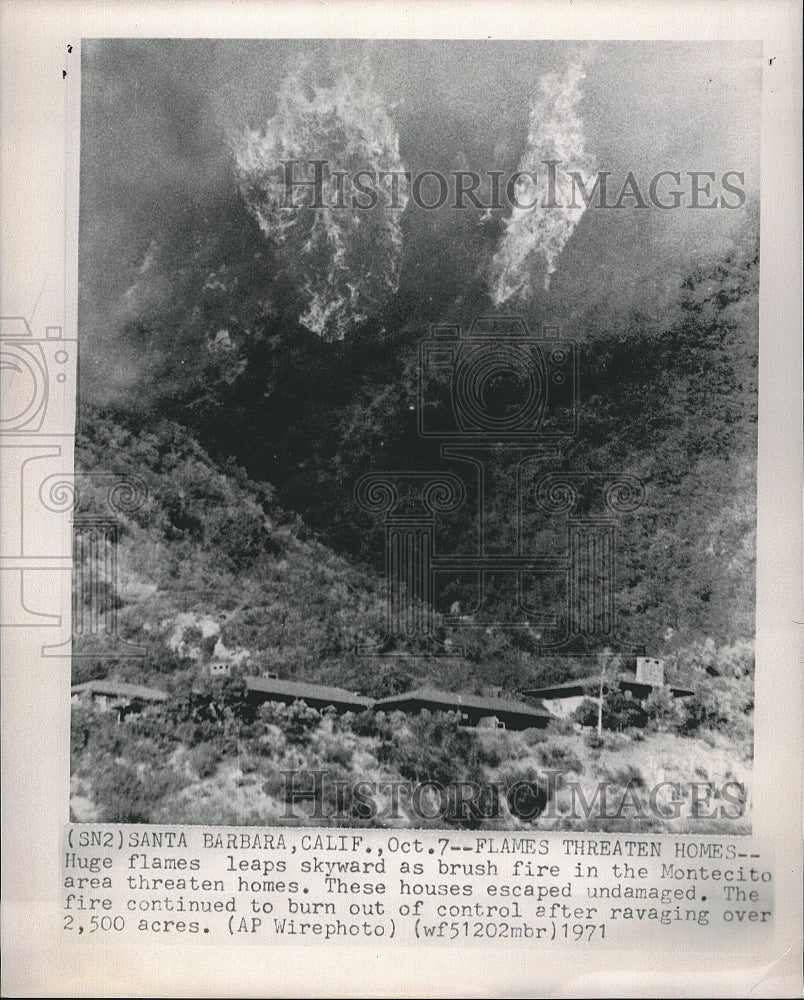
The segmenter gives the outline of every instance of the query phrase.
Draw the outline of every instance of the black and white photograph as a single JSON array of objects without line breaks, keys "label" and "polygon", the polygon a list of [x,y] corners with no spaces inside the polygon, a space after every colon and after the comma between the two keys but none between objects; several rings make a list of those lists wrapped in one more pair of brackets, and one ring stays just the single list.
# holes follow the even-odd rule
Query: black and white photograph
[{"label": "black and white photograph", "polygon": [[66,497],[52,481],[50,502],[73,505],[74,549],[71,709],[71,818],[77,822],[358,826],[747,834],[751,829],[754,679],[761,46],[750,42],[85,39],[82,48],[78,326],[79,365],[74,487]]},{"label": "black and white photograph", "polygon": [[258,0],[9,0],[0,7],[0,656],[2,689],[3,997],[799,996],[801,992],[802,677],[801,11],[788,0],[426,0]]}]

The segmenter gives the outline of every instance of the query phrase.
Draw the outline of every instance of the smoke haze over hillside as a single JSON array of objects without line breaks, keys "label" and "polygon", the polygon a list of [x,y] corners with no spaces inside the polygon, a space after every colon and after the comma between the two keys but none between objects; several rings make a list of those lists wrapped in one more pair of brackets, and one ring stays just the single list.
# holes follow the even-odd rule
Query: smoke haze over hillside
[{"label": "smoke haze over hillside", "polygon": [[[758,187],[758,145],[750,123],[759,97],[759,51],[754,47],[672,43],[600,43],[569,48],[561,43],[535,43],[109,40],[84,43],[83,74],[79,333],[81,338],[84,388],[96,398],[117,398],[149,377],[147,349],[120,334],[129,324],[158,324],[171,309],[198,246],[205,216],[225,247],[209,270],[252,259],[260,235],[245,222],[229,142],[233,133],[262,129],[278,112],[282,90],[305,57],[319,67],[318,87],[333,87],[338,74],[365,63],[377,84],[373,98],[398,136],[400,161],[415,174],[428,170],[514,171],[539,155],[536,146],[545,140],[561,158],[568,148],[550,137],[545,101],[551,94],[557,117],[576,138],[569,148],[580,158],[575,168],[607,170],[620,179],[631,169],[645,182],[658,170],[743,171],[749,199]],[[703,264],[728,249],[743,212],[590,211],[560,223],[562,237],[534,254],[552,277],[550,292],[533,288],[534,305],[563,319],[614,297],[621,307],[639,298],[640,309],[662,305],[662,288],[691,263]],[[441,270],[447,281],[454,271],[455,240],[474,241],[477,221],[452,220],[447,205],[426,219],[411,205],[401,216],[400,292],[407,297],[423,294],[417,280],[405,287],[405,276]],[[508,222],[508,264],[495,270],[506,289],[514,259],[526,264],[517,286],[523,288],[535,256],[510,243],[534,219]],[[265,269],[255,268],[252,289],[239,277],[237,294],[262,295]],[[555,81],[568,81],[573,98],[566,110],[556,101]],[[379,278],[391,298],[397,285],[390,260]],[[494,254],[494,241],[476,253],[479,267]],[[329,155],[311,139],[307,159]],[[316,288],[306,282],[306,298],[315,300]],[[499,286],[495,297],[502,302],[508,294]],[[490,223],[502,227],[508,212]],[[343,316],[338,335],[349,325]]]}]

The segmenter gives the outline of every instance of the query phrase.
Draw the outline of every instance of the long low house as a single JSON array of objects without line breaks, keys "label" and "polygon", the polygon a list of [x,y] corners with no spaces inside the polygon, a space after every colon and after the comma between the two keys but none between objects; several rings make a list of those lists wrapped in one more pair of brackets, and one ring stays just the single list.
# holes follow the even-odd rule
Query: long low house
[{"label": "long low house", "polygon": [[[609,688],[616,686],[621,690],[628,693],[639,702],[644,702],[654,690],[664,686],[668,686],[673,697],[680,698],[692,696],[695,692],[681,687],[664,685],[664,663],[660,660],[641,656],[637,661],[635,674],[623,673],[604,678],[604,684]],[[580,705],[586,697],[596,697],[600,687],[600,675],[579,678],[560,683],[527,690],[523,692],[526,696],[542,699],[553,715],[564,718],[572,714]]]},{"label": "long low house", "polygon": [[446,692],[430,687],[424,687],[378,700],[373,704],[376,711],[400,711],[411,714],[422,710],[437,711],[460,711],[466,724],[483,728],[489,727],[516,730],[545,727],[553,716],[542,703],[527,703],[511,699],[470,695],[454,692]]},{"label": "long low house", "polygon": [[145,686],[107,679],[102,679],[71,685],[71,698],[80,701],[92,701],[101,711],[116,711],[120,719],[128,714],[138,712],[148,705],[160,704],[167,700],[167,694],[163,691]]},{"label": "long low house", "polygon": [[[589,676],[525,691],[528,702],[506,697],[449,692],[426,686],[377,700],[339,687],[285,679],[266,675],[245,677],[248,700],[255,704],[273,702],[288,705],[300,701],[317,710],[332,708],[339,712],[396,711],[411,714],[426,711],[460,712],[462,724],[475,727],[520,730],[545,727],[551,719],[568,717],[588,696],[594,697],[600,685],[600,676]],[[116,711],[121,719],[148,706],[164,702],[168,695],[160,690],[113,680],[96,680],[72,686],[72,698],[79,700],[90,700],[103,710]],[[619,674],[604,680],[608,688],[616,686],[643,703],[654,689],[664,686],[663,662],[646,658],[637,662],[637,674]],[[691,696],[694,691],[670,685],[669,690],[676,699]]]},{"label": "long low house", "polygon": [[339,711],[363,712],[374,704],[373,699],[351,692],[343,688],[304,682],[290,681],[274,677],[247,676],[245,680],[249,699],[254,703],[277,702],[289,705],[298,700],[305,702],[310,708],[321,709],[332,707]]},{"label": "long low house", "polygon": [[509,699],[470,695],[424,687],[383,699],[375,700],[340,688],[304,682],[289,681],[278,678],[249,676],[245,678],[249,699],[256,703],[275,702],[290,704],[298,700],[315,709],[332,707],[341,712],[360,712],[372,708],[376,711],[399,711],[409,714],[424,710],[462,713],[464,724],[481,727],[506,728],[516,730],[545,727],[553,716],[541,703],[528,703]]}]

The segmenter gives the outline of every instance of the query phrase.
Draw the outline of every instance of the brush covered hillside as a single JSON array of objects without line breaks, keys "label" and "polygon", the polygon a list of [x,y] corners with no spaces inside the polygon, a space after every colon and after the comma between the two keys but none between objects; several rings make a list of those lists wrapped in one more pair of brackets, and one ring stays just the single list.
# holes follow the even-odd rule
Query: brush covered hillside
[{"label": "brush covered hillside", "polygon": [[[83,513],[103,513],[104,492],[93,493],[93,471],[135,475],[146,485],[146,502],[119,520],[117,603],[121,636],[146,648],[142,659],[93,654],[91,639],[76,646],[73,683],[109,677],[166,691],[167,701],[119,723],[86,702],[73,707],[73,786],[75,818],[149,822],[266,823],[281,820],[286,810],[284,770],[320,768],[345,781],[539,782],[548,767],[562,771],[554,802],[568,802],[575,782],[591,801],[601,780],[646,802],[650,786],[663,781],[749,784],[753,707],[754,438],[756,255],[736,254],[710,272],[694,274],[679,288],[678,308],[668,328],[646,337],[644,329],[625,327],[586,346],[584,459],[595,468],[617,467],[639,475],[647,485],[647,503],[631,517],[618,554],[618,607],[626,636],[666,659],[667,680],[696,692],[682,701],[653,695],[640,719],[613,695],[605,699],[603,740],[594,736],[594,711],[582,705],[575,727],[565,719],[525,733],[479,732],[459,726],[451,714],[323,714],[301,705],[252,707],[245,698],[243,675],[263,673],[333,685],[377,699],[423,685],[470,693],[515,696],[519,690],[590,673],[589,658],[545,657],[528,631],[494,628],[440,631],[463,649],[460,657],[429,658],[413,646],[392,657],[358,657],[355,646],[382,637],[386,605],[380,565],[371,562],[360,519],[335,482],[353,481],[366,466],[355,454],[355,414],[373,390],[373,422],[394,446],[406,433],[390,420],[388,394],[371,376],[349,406],[328,406],[327,421],[339,417],[339,451],[313,450],[319,474],[303,505],[310,518],[286,512],[270,484],[252,478],[210,438],[218,460],[198,442],[204,431],[131,409],[83,407],[76,445],[76,468],[87,474]],[[631,811],[611,820],[532,819],[541,825],[679,830],[679,823]],[[231,664],[230,677],[212,680],[207,669],[211,662]],[[347,805],[348,822],[372,822],[358,808]],[[504,812],[492,825],[528,825]],[[701,821],[686,820],[684,829],[712,829]],[[619,667],[633,670],[633,659],[622,653]],[[741,824],[731,817],[721,827],[733,831]],[[346,537],[362,538],[350,553]]]},{"label": "brush covered hillside", "polygon": [[[626,795],[628,804],[613,819],[543,818],[544,802],[530,816],[512,815],[503,802],[492,818],[448,814],[430,825],[636,830],[679,829],[679,821],[661,820],[648,808],[649,788],[660,782],[711,782],[718,794],[703,814],[720,816],[720,790],[734,782],[750,785],[753,654],[751,642],[693,641],[669,654],[672,679],[695,687],[696,697],[683,703],[654,698],[645,717],[634,720],[631,705],[612,696],[606,700],[603,739],[564,720],[521,733],[469,729],[450,713],[335,713],[296,706],[252,706],[245,698],[243,675],[263,672],[341,686],[376,698],[427,683],[456,691],[509,693],[552,675],[561,678],[587,669],[569,659],[546,661],[528,652],[510,631],[487,629],[462,659],[429,659],[419,656],[371,659],[354,655],[356,643],[381,636],[385,609],[382,588],[374,572],[358,569],[311,536],[300,520],[283,513],[268,486],[255,484],[236,465],[217,466],[187,430],[165,420],[151,429],[126,428],[108,415],[85,409],[75,457],[85,476],[81,514],[103,513],[105,492],[93,492],[93,472],[109,469],[105,457],[113,454],[116,473],[137,475],[147,485],[146,503],[119,521],[117,606],[121,637],[144,646],[145,657],[92,656],[92,639],[76,642],[73,684],[107,677],[166,691],[168,700],[123,720],[88,701],[72,705],[72,809],[76,821],[269,824],[288,820],[286,771],[323,769],[331,782],[437,782],[446,787],[462,782],[543,785],[547,768],[562,772],[550,792],[552,810],[571,813],[578,786],[586,802],[593,802],[598,782],[608,782],[611,814]],[[325,823],[372,824],[364,803],[327,791],[324,798]],[[716,828],[731,832],[747,828],[747,816],[735,821],[733,804]],[[428,825],[413,813],[403,793],[397,825]],[[212,661],[232,664],[230,676],[213,680],[206,671]],[[684,830],[712,829],[712,821],[686,819]]]},{"label": "brush covered hillside", "polygon": [[[108,517],[101,473],[138,477],[146,499],[118,514],[117,578],[75,598],[88,607],[102,593],[116,604],[120,635],[146,654],[130,659],[88,638],[75,642],[74,685],[102,679],[149,687],[167,696],[120,722],[87,693],[73,702],[73,809],[77,820],[268,823],[284,816],[284,771],[316,768],[343,782],[533,782],[545,801],[529,818],[443,817],[443,823],[594,825],[594,820],[547,818],[546,805],[567,801],[576,783],[590,802],[601,780],[645,803],[655,782],[677,782],[688,805],[691,782],[750,782],[754,670],[759,214],[752,100],[761,83],[756,52],[672,44],[513,42],[117,39],[83,45],[78,332],[81,348],[81,398],[75,465],[83,479],[79,512]],[[430,610],[446,656],[434,657],[425,641],[391,636],[382,656],[358,656],[357,647],[384,637],[387,595],[384,516],[359,507],[354,489],[367,474],[447,472],[464,485],[464,500],[433,523],[437,556],[479,552],[478,467],[441,452],[441,439],[420,434],[420,419],[458,419],[443,397],[435,408],[420,387],[420,346],[438,324],[469,330],[475,318],[516,316],[533,336],[573,341],[578,359],[578,398],[562,397],[544,373],[537,431],[567,426],[569,403],[575,403],[579,425],[551,457],[517,466],[496,438],[485,443],[494,486],[483,511],[503,553],[568,558],[567,519],[608,517],[605,490],[554,490],[552,514],[540,500],[544,472],[600,486],[611,476],[628,476],[638,500],[616,514],[613,587],[617,634],[576,634],[557,657],[535,621],[568,621],[567,575],[530,575],[512,600],[511,578],[490,573],[483,607],[473,573],[440,576]],[[580,704],[577,716],[519,732],[470,729],[448,713],[322,713],[300,704],[256,706],[244,695],[250,674],[334,686],[377,700],[424,686],[475,697],[524,698],[523,691],[609,671],[633,672],[638,649],[664,660],[666,683],[694,692],[682,700],[657,690],[641,711],[614,691],[605,696],[600,737],[593,703]],[[538,355],[524,336],[526,367],[490,366],[478,391],[495,427],[516,425]],[[645,829],[716,829],[714,820],[625,816],[599,821]],[[572,174],[585,181],[608,175],[610,200],[573,207]],[[692,166],[703,162],[713,171],[711,212],[691,205]],[[671,165],[679,172],[662,208],[635,195]],[[543,204],[528,186],[546,187],[548,162],[557,164],[557,205]],[[478,196],[456,205],[456,177],[477,174]],[[381,822],[347,797],[342,822]],[[493,175],[520,198],[491,200]],[[451,193],[441,204],[430,186],[437,170]],[[445,362],[432,391],[454,391]],[[728,199],[720,181],[727,174],[744,185]],[[541,788],[549,769],[560,772],[559,786]],[[544,358],[575,356],[552,345]],[[418,822],[405,803],[399,823]],[[733,833],[747,818],[721,820]]]}]

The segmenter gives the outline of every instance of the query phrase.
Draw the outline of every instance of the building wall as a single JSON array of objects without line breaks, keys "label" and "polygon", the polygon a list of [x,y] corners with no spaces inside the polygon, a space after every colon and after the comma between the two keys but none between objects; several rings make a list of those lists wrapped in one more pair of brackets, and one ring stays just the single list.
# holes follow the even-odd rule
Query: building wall
[{"label": "building wall", "polygon": [[658,658],[644,657],[638,657],[636,661],[636,680],[647,683],[657,685],[664,685],[664,661]]},{"label": "building wall", "polygon": [[584,695],[563,698],[543,699],[544,703],[549,711],[558,718],[568,718],[578,708],[585,699]]}]

